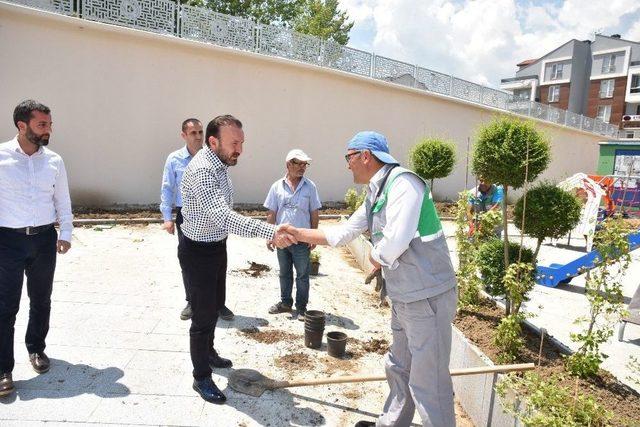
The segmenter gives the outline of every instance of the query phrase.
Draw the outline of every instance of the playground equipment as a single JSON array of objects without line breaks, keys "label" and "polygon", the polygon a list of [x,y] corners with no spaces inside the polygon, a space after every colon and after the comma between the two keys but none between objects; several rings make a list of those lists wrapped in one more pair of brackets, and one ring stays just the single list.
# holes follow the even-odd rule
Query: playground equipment
[{"label": "playground equipment", "polygon": [[[585,199],[585,203],[579,223],[569,235],[569,239],[572,234],[585,237],[587,253],[574,260],[564,264],[554,263],[548,266],[537,266],[536,282],[541,285],[549,287],[554,287],[561,283],[569,283],[572,278],[582,274],[596,267],[599,254],[597,250],[592,250],[593,241],[598,221],[617,213],[626,217],[638,214],[640,206],[640,177],[615,175],[603,176],[578,173],[557,185],[567,191],[574,191],[578,197]],[[640,231],[628,234],[630,252],[640,246]],[[604,208],[600,209],[601,202],[603,202]]]}]

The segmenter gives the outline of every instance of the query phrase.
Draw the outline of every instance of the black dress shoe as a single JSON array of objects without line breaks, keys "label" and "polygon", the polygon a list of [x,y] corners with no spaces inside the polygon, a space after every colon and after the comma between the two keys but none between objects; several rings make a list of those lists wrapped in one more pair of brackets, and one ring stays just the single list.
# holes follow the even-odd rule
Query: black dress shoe
[{"label": "black dress shoe", "polygon": [[12,373],[0,373],[0,397],[4,397],[9,395],[13,393],[15,389],[12,379]]},{"label": "black dress shoe", "polygon": [[231,360],[224,358],[220,357],[214,349],[213,352],[209,357],[209,364],[211,368],[231,368],[233,364]]},{"label": "black dress shoe", "polygon": [[192,310],[190,302],[187,302],[187,304],[183,310],[181,311],[180,318],[182,320],[188,320],[192,318]]},{"label": "black dress shoe", "polygon": [[224,306],[219,310],[218,314],[221,319],[228,321],[233,320],[235,316],[234,314],[228,307]]},{"label": "black dress shoe", "polygon": [[366,427],[375,426],[376,424],[375,422],[362,420],[360,421],[358,421],[355,425],[355,427]]},{"label": "black dress shoe", "polygon": [[47,372],[50,368],[50,360],[43,351],[41,352],[33,353],[29,354],[29,359],[33,368],[37,373],[41,374]]},{"label": "black dress shoe", "polygon": [[193,389],[205,400],[212,403],[218,404],[222,404],[226,401],[226,397],[219,389],[212,380],[211,378],[206,378],[202,380],[194,380],[193,385]]}]

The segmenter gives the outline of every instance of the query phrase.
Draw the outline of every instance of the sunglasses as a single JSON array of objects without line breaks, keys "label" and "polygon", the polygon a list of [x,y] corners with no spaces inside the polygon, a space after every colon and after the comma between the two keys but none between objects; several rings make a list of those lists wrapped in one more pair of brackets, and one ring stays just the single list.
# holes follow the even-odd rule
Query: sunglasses
[{"label": "sunglasses", "polygon": [[349,153],[344,156],[345,159],[347,163],[349,163],[352,156],[357,155],[362,153],[362,151],[354,151],[356,152]]},{"label": "sunglasses", "polygon": [[310,164],[310,163],[302,161],[299,161],[295,159],[292,159],[291,162],[292,164],[297,166],[301,165],[306,167],[311,165]]}]

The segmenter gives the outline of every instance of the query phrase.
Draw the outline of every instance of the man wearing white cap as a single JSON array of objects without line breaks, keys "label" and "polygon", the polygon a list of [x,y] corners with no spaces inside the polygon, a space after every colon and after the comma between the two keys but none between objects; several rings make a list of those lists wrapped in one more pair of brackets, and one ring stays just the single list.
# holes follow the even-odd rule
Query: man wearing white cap
[{"label": "man wearing white cap", "polygon": [[[268,209],[267,222],[276,225],[287,223],[299,228],[318,228],[319,212],[321,205],[316,185],[304,175],[311,159],[306,153],[299,149],[293,149],[286,155],[286,175],[272,184],[263,206]],[[283,249],[277,249],[277,254],[280,270],[279,278],[280,282],[281,300],[269,309],[269,313],[274,314],[292,311],[293,301],[292,295],[293,285],[293,266],[296,271],[296,295],[295,304],[299,320],[303,321],[309,298],[309,274],[310,264],[309,257],[310,251],[316,246],[305,243],[299,243]],[[273,252],[274,248],[273,242],[267,242],[267,248]]]}]

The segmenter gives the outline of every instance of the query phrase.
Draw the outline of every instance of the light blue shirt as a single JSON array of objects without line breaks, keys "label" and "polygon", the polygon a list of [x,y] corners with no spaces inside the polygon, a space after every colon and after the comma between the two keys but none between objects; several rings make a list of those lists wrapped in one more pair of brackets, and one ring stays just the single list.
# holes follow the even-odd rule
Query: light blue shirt
[{"label": "light blue shirt", "polygon": [[277,180],[271,187],[264,203],[264,207],[272,211],[276,212],[276,224],[288,223],[296,227],[305,228],[310,228],[311,224],[310,213],[321,208],[321,204],[316,185],[309,179],[303,177],[294,192],[284,178]]},{"label": "light blue shirt", "polygon": [[168,157],[165,164],[164,169],[161,190],[161,202],[159,207],[164,220],[168,221],[172,220],[172,207],[182,207],[182,199],[180,191],[180,186],[185,168],[193,158],[185,145],[184,147],[171,153]]}]

